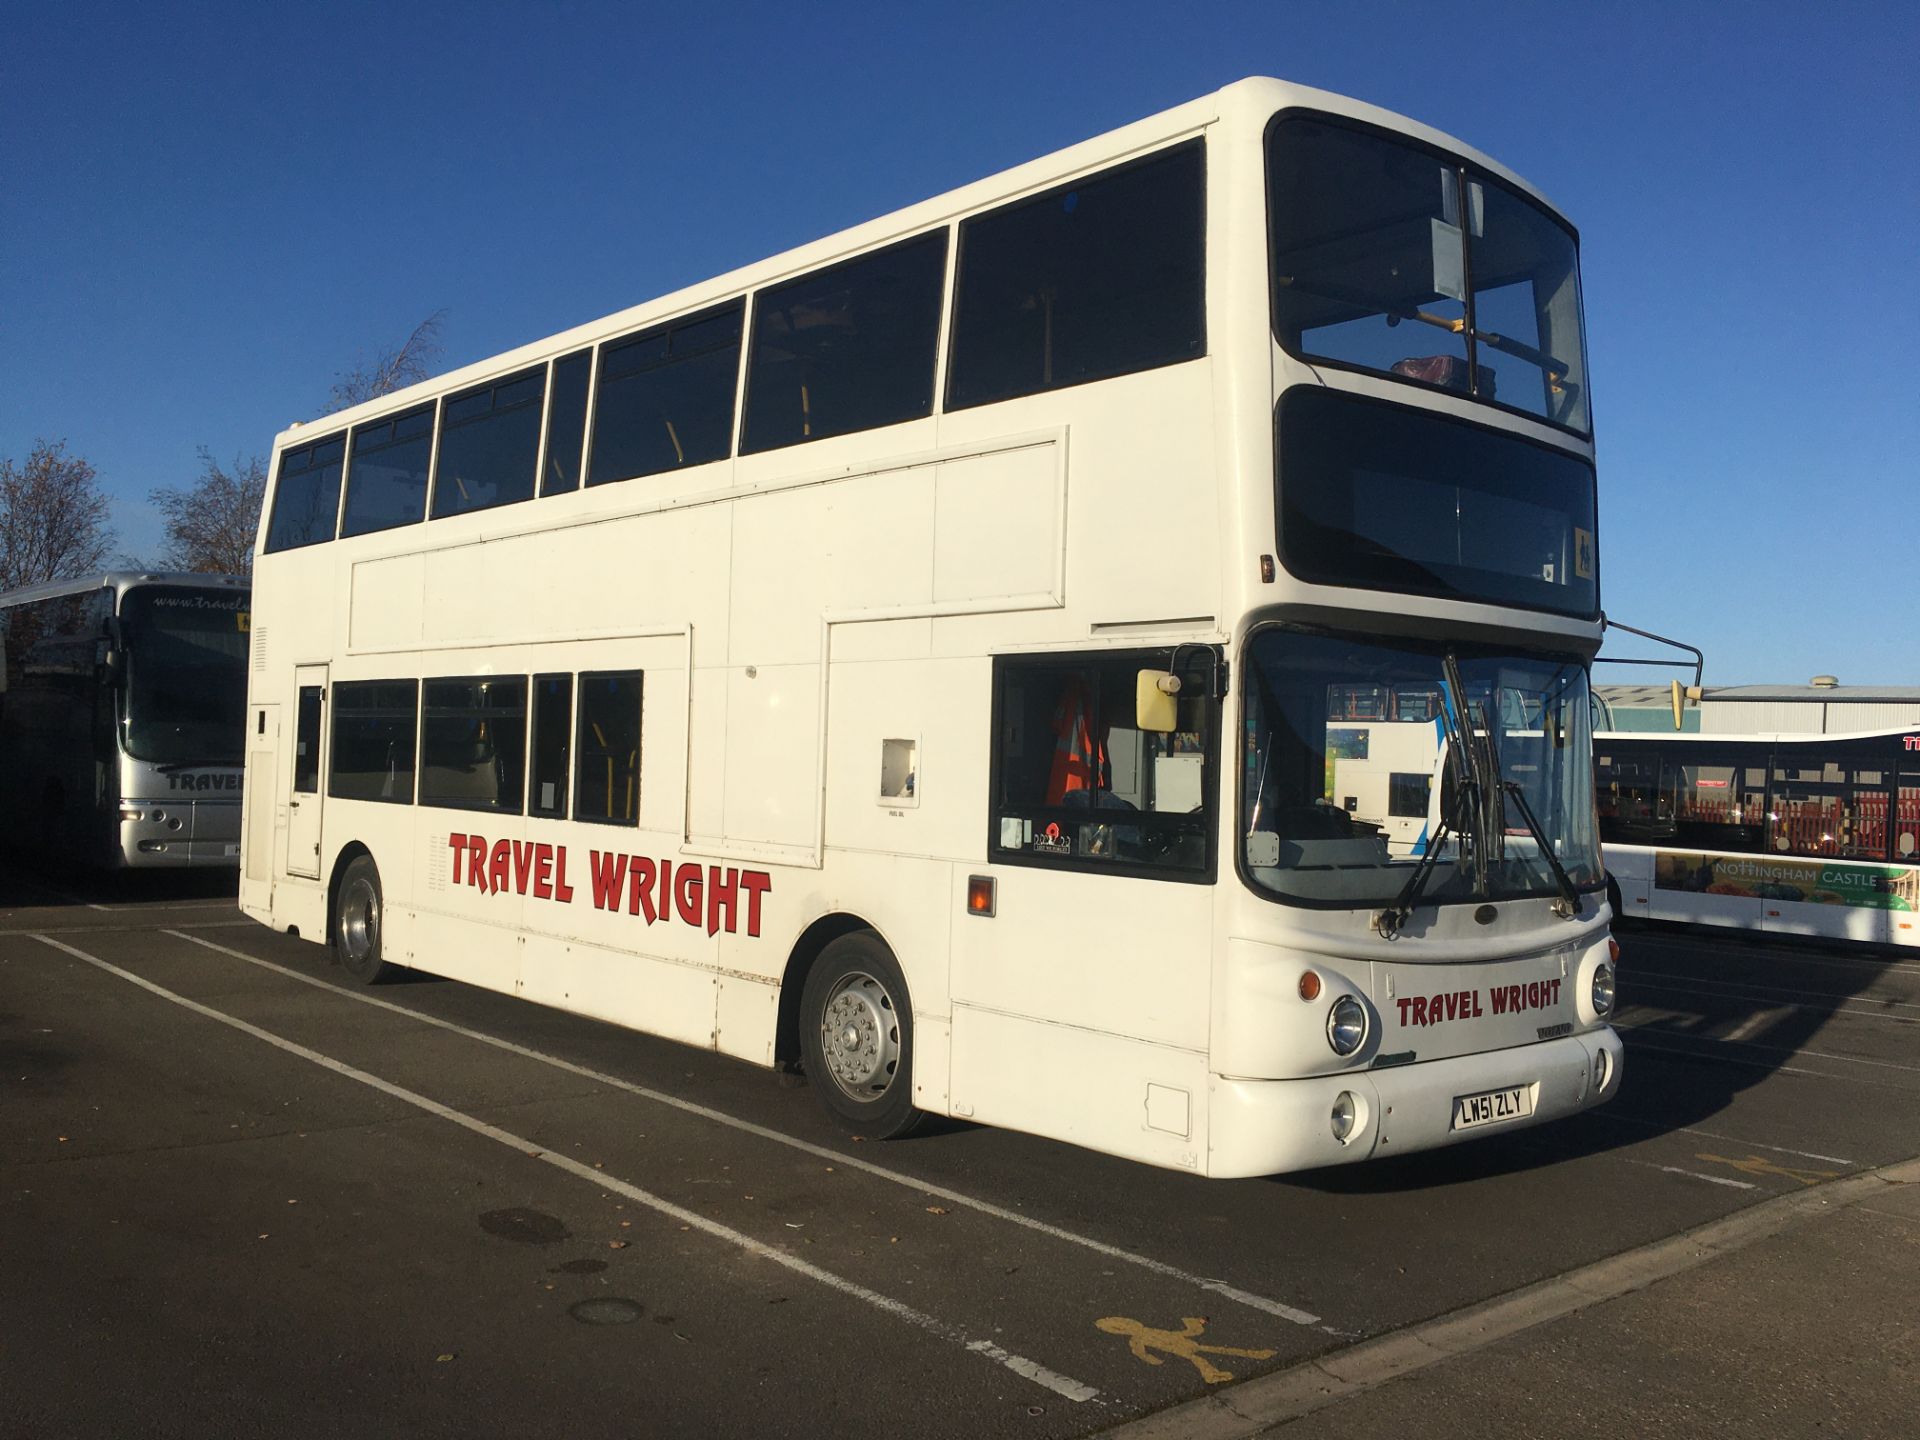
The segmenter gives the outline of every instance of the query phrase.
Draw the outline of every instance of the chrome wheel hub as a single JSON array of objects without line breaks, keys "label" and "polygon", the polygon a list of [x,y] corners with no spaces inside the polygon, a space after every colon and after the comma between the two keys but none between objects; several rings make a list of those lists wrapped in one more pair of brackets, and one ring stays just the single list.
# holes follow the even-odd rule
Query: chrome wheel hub
[{"label": "chrome wheel hub", "polygon": [[844,977],[826,1003],[821,1024],[822,1049],[832,1079],[847,1095],[862,1101],[872,1100],[884,1093],[897,1070],[900,1057],[899,1026],[893,1003],[885,988],[872,975],[856,974]]},{"label": "chrome wheel hub", "polygon": [[363,881],[355,881],[342,899],[338,941],[348,957],[356,962],[366,959],[373,951],[377,942],[379,919],[379,903],[370,886]]}]

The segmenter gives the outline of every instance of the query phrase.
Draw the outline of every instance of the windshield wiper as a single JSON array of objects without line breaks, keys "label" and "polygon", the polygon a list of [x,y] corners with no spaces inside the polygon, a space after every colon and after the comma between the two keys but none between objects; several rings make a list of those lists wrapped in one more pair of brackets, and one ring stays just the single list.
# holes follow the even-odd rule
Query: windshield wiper
[{"label": "windshield wiper", "polygon": [[[1372,928],[1384,938],[1393,939],[1412,916],[1413,909],[1437,863],[1440,849],[1449,835],[1457,833],[1461,858],[1471,857],[1474,893],[1484,897],[1490,888],[1485,837],[1490,821],[1482,780],[1482,760],[1471,742],[1471,715],[1466,709],[1465,690],[1455,654],[1450,648],[1444,655],[1444,672],[1449,693],[1440,708],[1447,774],[1441,776],[1441,812],[1434,831],[1416,867],[1392,905],[1374,914]],[[1446,804],[1446,775],[1453,779],[1453,805]]]},{"label": "windshield wiper", "polygon": [[1503,790],[1512,797],[1540,851],[1551,870],[1562,896],[1554,907],[1554,912],[1565,918],[1576,918],[1582,911],[1581,898],[1568,873],[1550,845],[1544,830],[1532,812],[1519,781],[1503,781]]},{"label": "windshield wiper", "polygon": [[1458,795],[1455,820],[1461,829],[1463,841],[1470,842],[1474,893],[1485,899],[1490,889],[1490,854],[1504,825],[1504,817],[1497,812],[1498,794],[1492,782],[1498,766],[1492,755],[1490,735],[1485,741],[1485,755],[1474,730],[1470,704],[1455,652],[1450,647],[1442,658],[1449,694],[1441,712],[1453,755]]},{"label": "windshield wiper", "polygon": [[1447,821],[1442,817],[1411,875],[1392,906],[1376,913],[1371,927],[1385,939],[1393,939],[1410,918],[1428,878],[1436,867],[1440,849],[1450,833]]}]

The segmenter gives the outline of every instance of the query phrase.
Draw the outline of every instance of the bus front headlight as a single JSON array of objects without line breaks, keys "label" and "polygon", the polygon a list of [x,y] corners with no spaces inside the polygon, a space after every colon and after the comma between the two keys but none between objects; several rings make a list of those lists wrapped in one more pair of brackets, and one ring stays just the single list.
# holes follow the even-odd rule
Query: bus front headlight
[{"label": "bus front headlight", "polygon": [[1615,999],[1615,973],[1611,964],[1601,963],[1594,971],[1591,988],[1591,1001],[1595,1013],[1603,1018],[1611,1014]]},{"label": "bus front headlight", "polygon": [[1350,994],[1335,1001],[1329,1013],[1327,1028],[1329,1044],[1336,1054],[1343,1057],[1351,1055],[1360,1048],[1366,1037],[1367,1029],[1367,1013],[1361,1002]]}]

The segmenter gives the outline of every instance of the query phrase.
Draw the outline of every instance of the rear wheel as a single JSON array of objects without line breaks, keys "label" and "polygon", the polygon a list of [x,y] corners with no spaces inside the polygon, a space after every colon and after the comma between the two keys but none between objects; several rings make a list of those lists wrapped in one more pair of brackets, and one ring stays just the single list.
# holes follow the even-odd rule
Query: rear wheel
[{"label": "rear wheel", "polygon": [[334,955],[345,971],[363,985],[375,984],[390,976],[394,969],[382,957],[383,929],[383,899],[377,867],[370,856],[362,854],[349,863],[338,890],[331,925]]},{"label": "rear wheel", "polygon": [[899,1138],[917,1129],[927,1116],[911,1103],[912,1017],[904,976],[886,945],[869,930],[838,937],[824,948],[808,976],[802,995],[800,1040],[806,1073],[825,1109],[860,1134],[877,1139]]}]

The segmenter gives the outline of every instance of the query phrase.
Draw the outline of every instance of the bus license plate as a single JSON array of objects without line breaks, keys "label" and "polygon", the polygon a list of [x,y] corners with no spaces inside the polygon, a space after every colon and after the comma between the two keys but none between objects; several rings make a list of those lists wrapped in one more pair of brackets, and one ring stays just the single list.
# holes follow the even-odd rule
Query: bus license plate
[{"label": "bus license plate", "polygon": [[1532,1086],[1517,1086],[1454,1098],[1452,1129],[1458,1131],[1527,1117],[1532,1114]]}]

